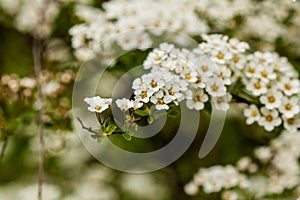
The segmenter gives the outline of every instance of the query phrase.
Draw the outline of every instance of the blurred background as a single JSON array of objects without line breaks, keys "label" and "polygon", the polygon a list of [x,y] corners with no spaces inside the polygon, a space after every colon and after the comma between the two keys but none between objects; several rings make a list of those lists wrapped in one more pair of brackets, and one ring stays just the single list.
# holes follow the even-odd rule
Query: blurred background
[{"label": "blurred background", "polygon": [[[42,61],[42,72],[41,77],[43,86],[45,111],[43,118],[45,125],[45,175],[44,200],[55,200],[59,199],[68,200],[141,200],[202,199],[220,199],[218,194],[208,195],[201,193],[195,197],[187,196],[184,191],[184,185],[192,179],[194,173],[201,167],[206,167],[218,164],[233,164],[242,156],[251,155],[254,148],[261,145],[265,145],[279,134],[280,129],[271,134],[256,125],[246,126],[245,121],[241,114],[242,110],[238,105],[233,104],[228,113],[223,131],[217,144],[209,155],[202,159],[198,159],[198,153],[210,120],[209,111],[202,111],[198,134],[192,145],[181,158],[164,169],[145,174],[128,174],[111,169],[103,165],[90,155],[81,143],[78,135],[73,131],[72,112],[72,87],[80,62],[73,52],[72,37],[69,33],[69,29],[74,26],[85,22],[82,18],[78,17],[75,11],[78,6],[90,6],[104,11],[103,2],[108,4],[112,1],[90,0],[56,0],[51,3],[46,15],[46,19],[41,32],[43,46]],[[46,0],[0,0],[0,73],[1,77],[0,90],[0,146],[1,150],[0,171],[0,200],[31,199],[36,199],[37,193],[39,142],[37,113],[40,105],[36,99],[37,93],[36,83],[34,75],[34,61],[32,52],[34,31],[38,23],[38,16],[37,11]],[[300,73],[300,2],[292,1],[250,0],[222,0],[200,1],[199,6],[194,8],[194,12],[207,27],[206,33],[222,33],[250,43],[251,51],[260,50],[272,50],[287,58]],[[172,131],[165,131],[144,142],[135,138],[130,142],[114,136],[110,139],[120,146],[139,151],[147,149],[154,149],[168,143],[174,136]],[[134,66],[141,64],[149,51],[141,51],[135,50],[132,54],[124,56],[117,61],[118,68],[111,69],[109,73],[117,79],[122,74]],[[169,5],[163,10],[173,9],[177,6],[170,0],[165,0],[163,5]],[[164,130],[173,130],[177,121],[173,119]],[[199,35],[189,34],[197,41],[201,41]],[[129,6],[134,5],[134,1],[125,1]],[[186,0],[187,4],[194,1]],[[156,2],[148,0],[147,3]]]}]

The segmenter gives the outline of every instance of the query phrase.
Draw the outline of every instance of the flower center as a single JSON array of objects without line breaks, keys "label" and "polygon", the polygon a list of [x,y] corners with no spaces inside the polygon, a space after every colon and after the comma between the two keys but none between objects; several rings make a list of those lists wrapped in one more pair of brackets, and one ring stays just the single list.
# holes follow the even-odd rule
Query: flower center
[{"label": "flower center", "polygon": [[208,66],[203,65],[202,67],[201,65],[201,68],[203,72],[207,72],[208,70]]},{"label": "flower center", "polygon": [[219,88],[218,85],[214,84],[211,86],[212,91],[217,92]]},{"label": "flower center", "polygon": [[255,111],[252,111],[252,115],[251,113],[252,117],[255,117],[259,114]]},{"label": "flower center", "polygon": [[202,80],[201,76],[198,76],[196,77],[197,79],[195,83],[198,84],[202,82]]},{"label": "flower center", "polygon": [[150,85],[151,85],[152,88],[156,88],[157,87],[157,83],[153,81],[152,81]]},{"label": "flower center", "polygon": [[275,100],[274,96],[269,96],[268,99],[269,103],[274,103],[275,101]]},{"label": "flower center", "polygon": [[164,101],[160,98],[157,99],[157,104],[160,105],[164,104]]},{"label": "flower center", "polygon": [[272,115],[268,115],[265,117],[266,121],[271,122],[273,121],[273,116]]},{"label": "flower center", "polygon": [[224,59],[224,53],[223,55],[220,51],[217,56],[218,59]]},{"label": "flower center", "polygon": [[143,91],[140,95],[143,99],[147,97],[147,91]]},{"label": "flower center", "polygon": [[264,71],[262,73],[261,71],[261,75],[263,78],[267,78],[268,74]]},{"label": "flower center", "polygon": [[285,84],[285,89],[290,90],[291,90],[291,85],[289,84]]},{"label": "flower center", "polygon": [[236,56],[233,57],[233,62],[236,63],[239,61],[239,58]]},{"label": "flower center", "polygon": [[201,100],[201,96],[199,95],[195,95],[194,98],[194,100],[200,102]]},{"label": "flower center", "polygon": [[287,118],[287,122],[289,125],[293,125],[295,120],[293,119],[295,118],[289,118],[288,120]]},{"label": "flower center", "polygon": [[160,56],[156,56],[158,57],[155,57],[155,61],[161,61],[161,57]]},{"label": "flower center", "polygon": [[261,84],[258,82],[254,84],[255,89],[261,89]]},{"label": "flower center", "polygon": [[292,105],[288,103],[288,104],[285,105],[285,109],[287,110],[291,110],[292,109]]},{"label": "flower center", "polygon": [[100,106],[96,106],[95,109],[96,110],[98,111],[102,109],[102,107]]},{"label": "flower center", "polygon": [[169,95],[173,96],[174,95],[174,91],[171,89],[168,90]]},{"label": "flower center", "polygon": [[186,74],[185,77],[188,81],[189,80],[191,79],[191,75],[190,74]]},{"label": "flower center", "polygon": [[251,67],[248,69],[248,71],[249,73],[254,74],[255,73],[255,69]]}]

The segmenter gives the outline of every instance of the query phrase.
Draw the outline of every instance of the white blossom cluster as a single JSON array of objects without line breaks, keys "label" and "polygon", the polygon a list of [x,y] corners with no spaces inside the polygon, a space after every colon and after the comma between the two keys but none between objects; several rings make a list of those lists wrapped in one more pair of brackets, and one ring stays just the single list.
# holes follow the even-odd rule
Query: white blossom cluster
[{"label": "white blossom cluster", "polygon": [[[102,50],[105,52],[110,51],[115,41],[123,50],[142,49],[152,44],[153,36],[161,36],[166,30],[179,31],[190,36],[193,36],[212,31],[216,31],[221,32],[227,29],[232,30],[243,39],[255,38],[265,42],[260,46],[264,49],[273,50],[273,44],[279,38],[283,38],[285,43],[295,46],[299,45],[297,38],[299,34],[299,28],[300,4],[289,0],[284,0],[277,3],[270,0],[259,1],[249,0],[222,0],[224,1],[212,0],[190,1],[152,0],[141,1],[135,0],[124,1],[118,0],[103,3],[104,10],[89,7],[77,6],[75,13],[85,22],[71,27],[70,32],[72,39],[72,46],[75,50],[75,56],[80,60],[90,59],[94,57]],[[150,27],[154,28],[146,31],[142,29]],[[236,18],[240,18],[240,21],[236,22]],[[101,46],[100,43],[105,43],[105,46]],[[172,40],[177,41],[176,36]],[[164,8],[168,8],[167,13]]]},{"label": "white blossom cluster", "polygon": [[185,192],[189,195],[196,195],[199,191],[199,187],[203,187],[202,188],[205,193],[213,193],[222,191],[224,189],[231,189],[236,187],[239,188],[248,188],[249,186],[249,181],[248,181],[246,176],[241,174],[234,166],[228,165],[226,166],[215,166],[208,168],[200,168],[198,172],[194,175],[193,180],[185,186]]},{"label": "white blossom cluster", "polygon": [[266,131],[271,131],[275,128],[283,124],[284,128],[293,132],[300,127],[300,110],[299,106],[300,100],[300,82],[298,78],[298,74],[293,67],[287,60],[286,58],[280,57],[276,53],[264,52],[256,52],[247,57],[247,63],[241,72],[242,76],[242,80],[245,85],[248,92],[259,99],[259,101],[262,106],[259,108],[253,104],[244,110],[244,114],[247,118],[247,124],[251,124],[255,122],[264,127]]},{"label": "white blossom cluster", "polygon": [[[18,0],[14,1],[4,0],[0,0],[0,6],[9,14],[14,17],[15,27],[20,31],[26,33],[32,33],[37,30],[41,37],[45,37],[49,36],[52,30],[52,24],[58,15],[60,11],[61,6],[60,1],[44,0]],[[42,13],[44,18],[41,20]],[[39,26],[39,30],[35,29]]]},{"label": "white blossom cluster", "polygon": [[151,70],[150,73],[144,75],[140,78],[135,79],[132,87],[134,90],[135,100],[145,103],[151,102],[156,105],[156,109],[169,109],[168,104],[173,103],[177,104],[185,99],[188,109],[202,110],[204,107],[204,103],[210,100],[216,109],[225,111],[228,110],[231,97],[227,87],[231,86],[241,74],[240,70],[244,67],[246,60],[245,52],[249,47],[249,45],[234,38],[230,39],[226,36],[216,34],[208,35],[202,35],[204,42],[200,43],[198,47],[190,51],[186,49],[179,49],[170,44],[162,43],[159,48],[153,50],[148,56],[144,62],[144,69]]},{"label": "white blossom cluster", "polygon": [[[197,15],[195,11],[195,1],[179,0],[146,0],[142,1],[138,0],[123,1],[119,0],[116,0],[103,3],[104,11],[93,7],[81,6],[76,7],[75,14],[85,22],[71,28],[69,32],[72,37],[72,46],[75,50],[75,56],[80,60],[91,59],[95,57],[97,53],[111,51],[113,44],[116,43],[124,50],[142,49],[147,48],[153,43],[153,37],[158,36],[162,36],[167,30],[176,31],[190,35],[197,35],[208,31],[208,27]],[[173,41],[176,41],[175,36]]]},{"label": "white blossom cluster", "polygon": [[186,104],[189,109],[202,110],[206,102],[210,101],[215,109],[225,111],[229,109],[229,103],[232,97],[231,93],[232,88],[240,80],[243,87],[248,97],[251,96],[251,103],[244,110],[244,114],[247,118],[246,122],[248,125],[256,122],[267,131],[272,131],[277,127],[282,125],[286,130],[293,131],[299,128],[300,114],[300,83],[297,72],[285,57],[280,57],[278,54],[270,52],[255,52],[251,54],[245,54],[246,50],[249,49],[249,45],[236,39],[217,34],[207,35],[203,33],[202,37],[204,41],[196,48],[192,50],[182,49],[176,48],[173,44],[163,43],[157,48],[150,52],[143,64],[144,70],[150,70],[150,72],[141,76],[133,81],[132,87],[135,99],[131,100],[125,98],[116,100],[117,106],[124,112],[131,108],[138,109],[144,104],[151,103],[159,110],[168,110],[170,104],[177,104],[186,100]]},{"label": "white blossom cluster", "polygon": [[[186,104],[189,109],[202,110],[206,102],[210,100],[214,109],[226,111],[229,107],[229,102],[232,96],[227,92],[227,88],[234,80],[234,74],[229,67],[241,67],[238,59],[239,53],[243,53],[248,48],[248,44],[239,41],[235,39],[228,39],[228,37],[220,35],[211,35],[213,36],[204,35],[206,42],[201,43],[200,46],[192,51],[185,49],[178,49],[173,44],[163,43],[157,48],[150,52],[143,64],[144,69],[151,71],[141,76],[133,81],[132,88],[134,91],[134,100],[124,99],[126,98],[116,100],[116,104],[122,111],[126,111],[131,108],[137,109],[146,103],[151,103],[155,106],[157,110],[168,110],[171,103],[177,104],[182,101],[186,101]],[[103,111],[109,107],[105,106],[100,97],[93,97],[94,100],[85,99],[86,102],[91,105],[90,111]]]},{"label": "white blossom cluster", "polygon": [[[15,28],[21,32],[27,33],[31,33],[38,32],[40,36],[44,38],[49,36],[53,30],[53,24],[57,18],[63,6],[69,4],[73,2],[79,4],[77,5],[84,4],[91,4],[91,0],[13,0],[15,1],[7,0],[0,0],[0,8],[8,15],[13,18],[13,21]],[[41,20],[41,15],[43,17]]]},{"label": "white blossom cluster", "polygon": [[[201,168],[194,176],[193,180],[185,186],[185,192],[190,195],[195,195],[199,193],[199,188],[200,186],[205,193],[222,192],[221,197],[224,200],[231,200],[254,198],[260,198],[273,195],[279,195],[287,190],[292,191],[293,196],[299,196],[300,194],[297,187],[300,183],[300,178],[299,173],[300,167],[299,163],[300,153],[300,138],[299,131],[293,133],[284,131],[280,136],[270,142],[270,146],[263,146],[259,147],[254,150],[254,158],[248,157],[244,157],[240,158],[235,167],[231,166],[229,168],[232,174],[228,174],[225,169],[229,167],[227,166],[223,167],[218,165],[208,168]],[[236,184],[238,177],[242,177],[246,181],[243,186]],[[226,177],[229,179],[226,182]],[[237,186],[236,189],[232,187]]]}]

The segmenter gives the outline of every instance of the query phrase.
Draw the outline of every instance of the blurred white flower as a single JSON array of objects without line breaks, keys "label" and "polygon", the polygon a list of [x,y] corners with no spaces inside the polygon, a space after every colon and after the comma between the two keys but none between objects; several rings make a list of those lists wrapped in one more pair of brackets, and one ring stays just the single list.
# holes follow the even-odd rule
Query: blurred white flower
[{"label": "blurred white flower", "polygon": [[134,102],[128,99],[124,98],[120,99],[118,99],[116,100],[116,104],[121,111],[125,112],[129,109],[133,107],[134,107]]},{"label": "blurred white flower", "polygon": [[108,98],[102,98],[98,96],[94,96],[96,97],[87,98],[87,97],[83,100],[89,105],[88,109],[89,111],[94,112],[100,113],[107,109],[108,109],[112,102],[112,99]]}]

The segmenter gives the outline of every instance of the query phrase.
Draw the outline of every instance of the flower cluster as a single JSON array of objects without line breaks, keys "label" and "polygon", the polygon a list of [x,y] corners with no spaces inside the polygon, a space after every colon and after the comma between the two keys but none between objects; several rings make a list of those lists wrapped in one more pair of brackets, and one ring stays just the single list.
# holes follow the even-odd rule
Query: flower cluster
[{"label": "flower cluster", "polygon": [[[71,95],[66,88],[69,87],[74,79],[74,72],[70,69],[61,72],[53,73],[46,70],[42,71],[39,80],[41,84],[45,102],[44,103],[45,112],[42,118],[45,124],[49,126],[54,128],[71,129],[71,116],[70,112],[71,108],[71,102],[67,95]],[[6,118],[7,125],[11,120],[15,120],[23,117],[27,118],[36,112],[40,107],[40,102],[38,101],[37,86],[37,80],[32,77],[25,77],[21,78],[15,74],[5,75],[1,76],[0,89],[1,104],[0,109],[0,119],[9,113],[12,118]],[[16,104],[18,109],[15,110]],[[9,132],[8,130],[3,132]]]},{"label": "flower cluster", "polygon": [[293,67],[287,60],[286,58],[280,57],[276,53],[264,52],[256,52],[247,57],[247,62],[241,73],[243,76],[242,81],[246,86],[246,90],[252,95],[258,98],[260,108],[253,104],[249,105],[249,107],[244,110],[244,114],[247,118],[247,124],[251,124],[255,122],[264,127],[267,131],[271,131],[283,123],[285,129],[292,131],[294,131],[299,127],[300,111],[299,105],[300,101],[299,91],[300,93],[300,82],[298,78],[298,74]]},{"label": "flower cluster", "polygon": [[225,166],[214,166],[209,168],[203,169],[199,169],[199,170],[194,176],[193,180],[185,186],[185,192],[190,195],[195,195],[199,192],[198,187],[203,187],[203,191],[208,194],[210,193],[219,192],[224,189],[229,189],[237,187],[239,188],[243,188],[244,189],[249,187],[249,182],[246,177],[245,175],[240,174],[238,170],[233,166],[229,165]]},{"label": "flower cluster", "polygon": [[[72,37],[72,46],[75,50],[75,56],[80,60],[92,58],[98,53],[103,52],[110,51],[113,43],[118,44],[122,49],[126,50],[141,49],[148,48],[152,43],[154,36],[162,36],[167,30],[176,31],[190,35],[195,35],[207,32],[208,28],[203,21],[199,19],[195,11],[194,1],[185,1],[175,0],[177,1],[164,0],[156,1],[152,0],[138,1],[140,0],[124,1],[116,1],[107,2],[103,4],[104,11],[95,8],[84,6],[77,6],[75,12],[84,22],[71,28],[69,32]],[[169,10],[166,12],[166,7]],[[173,41],[176,41],[175,36]]]},{"label": "flower cluster", "polygon": [[116,101],[118,107],[124,112],[132,108],[135,110],[141,108],[143,104],[150,103],[155,106],[157,110],[168,110],[171,104],[177,105],[184,100],[188,108],[194,110],[203,110],[206,102],[210,101],[215,109],[225,111],[229,109],[229,104],[234,94],[234,97],[242,98],[246,97],[248,105],[244,110],[247,124],[252,124],[256,122],[266,130],[271,131],[283,124],[284,128],[291,131],[295,131],[299,126],[300,110],[299,102],[300,102],[299,90],[300,82],[298,79],[298,74],[286,58],[282,57],[275,53],[267,52],[256,52],[247,55],[246,51],[250,46],[246,43],[223,35],[215,34],[209,35],[203,34],[202,37],[204,41],[200,43],[198,47],[192,50],[182,49],[176,48],[173,44],[163,43],[157,48],[150,52],[143,64],[144,70],[150,70],[150,72],[141,76],[133,81],[132,87],[134,95],[132,100],[123,98]]},{"label": "flower cluster", "polygon": [[[142,49],[150,45],[153,40],[153,36],[162,35],[166,29],[175,31],[179,31],[188,35],[193,36],[212,31],[215,32],[224,32],[224,30],[230,30],[241,37],[241,39],[250,40],[254,38],[253,42],[258,44],[263,50],[274,50],[274,42],[280,38],[282,38],[283,43],[292,47],[294,54],[299,55],[299,40],[296,39],[299,34],[299,14],[300,8],[299,4],[290,0],[284,0],[279,3],[275,3],[269,0],[260,1],[246,0],[226,0],[220,1],[216,0],[190,1],[176,1],[164,0],[156,1],[152,0],[140,1],[136,0],[128,1],[122,1],[114,0],[103,4],[104,10],[97,9],[92,7],[78,6],[75,11],[79,18],[85,22],[71,27],[70,32],[72,39],[72,45],[75,50],[75,56],[80,60],[92,58],[102,50],[108,51],[112,49],[112,43],[117,43],[123,50]],[[144,27],[154,29],[143,30]],[[173,41],[179,40],[174,36]],[[105,43],[105,46],[101,46],[100,43]],[[165,12],[165,8],[168,8],[168,12]]]},{"label": "flower cluster", "polygon": [[[277,138],[271,141],[269,146],[263,146],[259,147],[254,150],[254,159],[247,157],[240,158],[236,165],[236,169],[232,166],[229,167],[215,166],[208,168],[199,169],[199,172],[195,174],[193,180],[185,186],[185,192],[190,195],[196,195],[199,191],[199,186],[202,186],[205,193],[220,192],[223,188],[222,199],[236,199],[261,198],[266,196],[282,194],[284,191],[288,190],[293,191],[297,196],[297,186],[300,184],[299,171],[300,166],[298,160],[300,156],[300,140],[299,131],[291,133],[289,132],[284,132]],[[238,181],[241,176],[243,181],[241,182]],[[263,168],[267,169],[261,174]],[[261,165],[261,169],[257,167]]]},{"label": "flower cluster", "polygon": [[204,104],[210,99],[213,106],[218,110],[226,111],[229,107],[228,103],[232,97],[227,91],[226,86],[231,85],[234,80],[234,74],[229,67],[235,67],[240,68],[241,62],[238,58],[239,54],[244,52],[249,47],[246,43],[220,35],[211,35],[213,36],[204,35],[205,42],[201,43],[198,48],[191,51],[184,49],[177,49],[174,45],[166,43],[162,43],[159,47],[150,52],[143,64],[145,70],[150,70],[150,72],[141,76],[133,81],[132,88],[134,91],[134,100],[122,99],[116,101],[117,105],[122,111],[126,111],[131,108],[139,108],[144,104],[151,103],[155,106],[157,110],[168,110],[171,103],[177,105],[182,101],[186,101],[186,104],[189,109],[200,110],[204,109]]},{"label": "flower cluster", "polygon": [[202,110],[204,107],[204,103],[208,101],[210,96],[212,102],[216,109],[221,110],[227,110],[228,106],[221,106],[225,102],[226,104],[226,90],[225,83],[222,78],[218,76],[219,70],[209,58],[202,53],[197,54],[186,49],[177,49],[173,45],[162,43],[159,48],[153,50],[148,56],[143,65],[146,70],[151,69],[150,73],[144,75],[140,78],[135,79],[132,87],[134,90],[135,99],[148,103],[149,101],[155,105],[157,109],[168,109],[168,104],[173,103],[177,104],[185,99],[188,109]]}]

